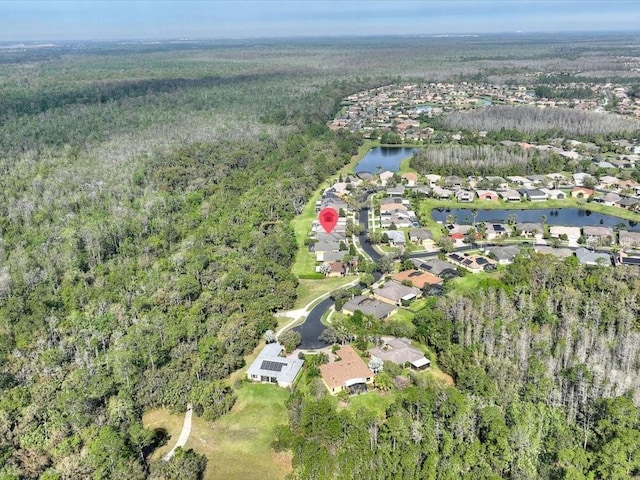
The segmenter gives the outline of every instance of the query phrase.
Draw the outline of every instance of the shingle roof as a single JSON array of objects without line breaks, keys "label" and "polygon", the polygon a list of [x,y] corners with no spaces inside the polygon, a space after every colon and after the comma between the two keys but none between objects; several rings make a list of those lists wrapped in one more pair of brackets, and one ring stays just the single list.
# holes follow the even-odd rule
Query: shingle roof
[{"label": "shingle roof", "polygon": [[374,377],[373,373],[350,345],[344,345],[336,353],[340,360],[328,364],[324,364],[319,367],[321,375],[325,383],[331,388],[335,388],[345,386],[345,383],[354,379],[364,379]]}]

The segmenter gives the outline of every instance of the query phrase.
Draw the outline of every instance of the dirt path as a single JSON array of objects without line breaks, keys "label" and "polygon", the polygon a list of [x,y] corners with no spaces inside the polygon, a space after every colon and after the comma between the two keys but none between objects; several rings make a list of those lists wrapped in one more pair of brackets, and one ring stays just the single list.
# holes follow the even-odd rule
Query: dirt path
[{"label": "dirt path", "polygon": [[191,432],[192,422],[192,405],[187,403],[187,409],[182,429],[177,441],[173,448],[163,457],[163,461],[170,461],[178,447],[183,447],[186,443],[188,439]]}]

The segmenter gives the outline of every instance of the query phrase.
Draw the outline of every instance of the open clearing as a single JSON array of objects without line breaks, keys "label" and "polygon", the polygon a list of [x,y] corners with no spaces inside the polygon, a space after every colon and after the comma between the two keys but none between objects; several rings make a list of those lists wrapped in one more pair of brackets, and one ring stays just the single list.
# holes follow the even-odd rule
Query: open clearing
[{"label": "open clearing", "polygon": [[[208,460],[204,480],[240,480],[247,479],[282,480],[291,470],[291,457],[289,453],[275,453],[271,447],[274,426],[288,424],[285,403],[289,395],[287,391],[272,385],[260,384],[245,384],[236,390],[238,399],[231,412],[214,422],[207,422],[198,417],[193,417],[191,434],[184,448],[191,449],[206,456]],[[146,428],[155,429],[161,428],[166,430],[170,436],[167,444],[153,453],[152,458],[157,459],[167,453],[179,435],[184,418],[184,414],[176,414],[164,409],[156,409],[143,414],[143,423]]]}]

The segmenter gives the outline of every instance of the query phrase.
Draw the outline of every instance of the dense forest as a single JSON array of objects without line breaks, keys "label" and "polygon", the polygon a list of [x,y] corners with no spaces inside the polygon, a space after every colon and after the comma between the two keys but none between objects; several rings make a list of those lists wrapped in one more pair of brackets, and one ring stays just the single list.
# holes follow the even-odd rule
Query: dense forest
[{"label": "dense forest", "polygon": [[[346,95],[399,80],[528,79],[531,66],[552,70],[560,65],[594,75],[605,67],[612,77],[625,77],[629,67],[610,53],[634,54],[630,38],[600,40],[567,50],[565,41],[489,37],[485,39],[339,39],[311,41],[230,42],[147,46],[102,44],[0,52],[0,477],[5,479],[200,478],[207,459],[193,452],[179,452],[172,462],[150,462],[149,455],[159,440],[140,423],[143,410],[160,406],[182,411],[190,401],[196,414],[212,421],[231,409],[236,397],[227,376],[241,367],[265,331],[275,326],[274,311],[292,306],[298,281],[289,270],[298,247],[290,222],[322,182],[351,159],[361,140],[357,134],[329,132],[326,125]],[[415,333],[436,351],[440,364],[457,378],[457,388],[419,382],[400,392],[384,418],[327,408],[327,399],[291,396],[291,428],[279,432],[280,445],[293,450],[295,474],[301,478],[351,477],[366,473],[378,478],[480,477],[485,476],[523,478],[586,474],[612,478],[637,473],[634,436],[639,435],[637,412],[629,397],[609,398],[636,386],[624,374],[637,368],[633,354],[638,281],[629,273],[595,273],[560,264],[551,273],[531,272],[522,264],[511,270],[512,280],[485,286],[485,297],[445,297],[416,318]],[[611,317],[619,291],[627,292],[628,314]],[[598,466],[620,444],[620,466]],[[539,285],[515,288],[528,273],[537,275]],[[620,369],[605,383],[602,371]],[[577,342],[581,327],[593,337]],[[618,344],[618,331],[629,337]]]},{"label": "dense forest", "polygon": [[[301,478],[354,478],[365,474],[368,478],[492,479],[499,478],[582,479],[593,478],[626,479],[640,475],[640,423],[638,371],[640,367],[638,320],[640,277],[637,270],[579,266],[574,257],[564,261],[526,251],[500,278],[486,281],[471,293],[454,291],[435,300],[415,316],[415,338],[430,346],[436,354],[440,367],[454,375],[456,387],[447,387],[424,376],[410,375],[411,383],[400,386],[394,401],[380,416],[368,410],[336,410],[324,395],[294,395],[289,403],[290,431],[279,431],[277,445],[294,448],[297,471]],[[402,373],[385,361],[385,373],[392,378]]]}]

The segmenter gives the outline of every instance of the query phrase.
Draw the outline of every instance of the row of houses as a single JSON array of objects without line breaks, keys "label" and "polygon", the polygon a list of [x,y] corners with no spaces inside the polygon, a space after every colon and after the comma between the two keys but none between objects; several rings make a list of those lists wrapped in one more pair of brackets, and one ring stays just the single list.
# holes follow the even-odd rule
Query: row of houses
[{"label": "row of houses", "polygon": [[[344,345],[334,352],[331,362],[319,366],[321,379],[329,392],[334,395],[346,390],[350,395],[364,393],[374,381],[375,374],[360,355],[349,345]],[[294,358],[283,357],[283,346],[276,342],[266,345],[259,354],[247,371],[247,377],[251,382],[268,383],[275,384],[283,388],[291,388],[302,369],[305,360]],[[388,338],[383,344],[369,350],[370,358],[374,358],[417,370],[424,370],[430,366],[430,362],[420,350],[412,346],[411,341],[407,338]]]},{"label": "row of houses", "polygon": [[[640,183],[633,180],[624,180],[608,175],[596,178],[587,173],[581,172],[571,175],[556,173],[545,175],[515,176],[501,177],[496,176],[463,178],[455,175],[447,176],[432,174],[421,176],[415,173],[403,174],[401,178],[403,185],[388,185],[385,192],[388,199],[381,202],[381,206],[389,204],[384,210],[384,215],[394,214],[395,204],[401,204],[410,209],[409,202],[401,197],[409,191],[439,199],[453,199],[465,203],[476,201],[496,201],[501,200],[511,203],[526,201],[541,202],[547,200],[560,200],[571,197],[584,199],[611,206],[616,206],[633,210],[640,207]],[[377,183],[381,186],[387,186],[393,176],[393,172],[382,172]],[[410,222],[403,222],[403,226],[412,226]]]}]

